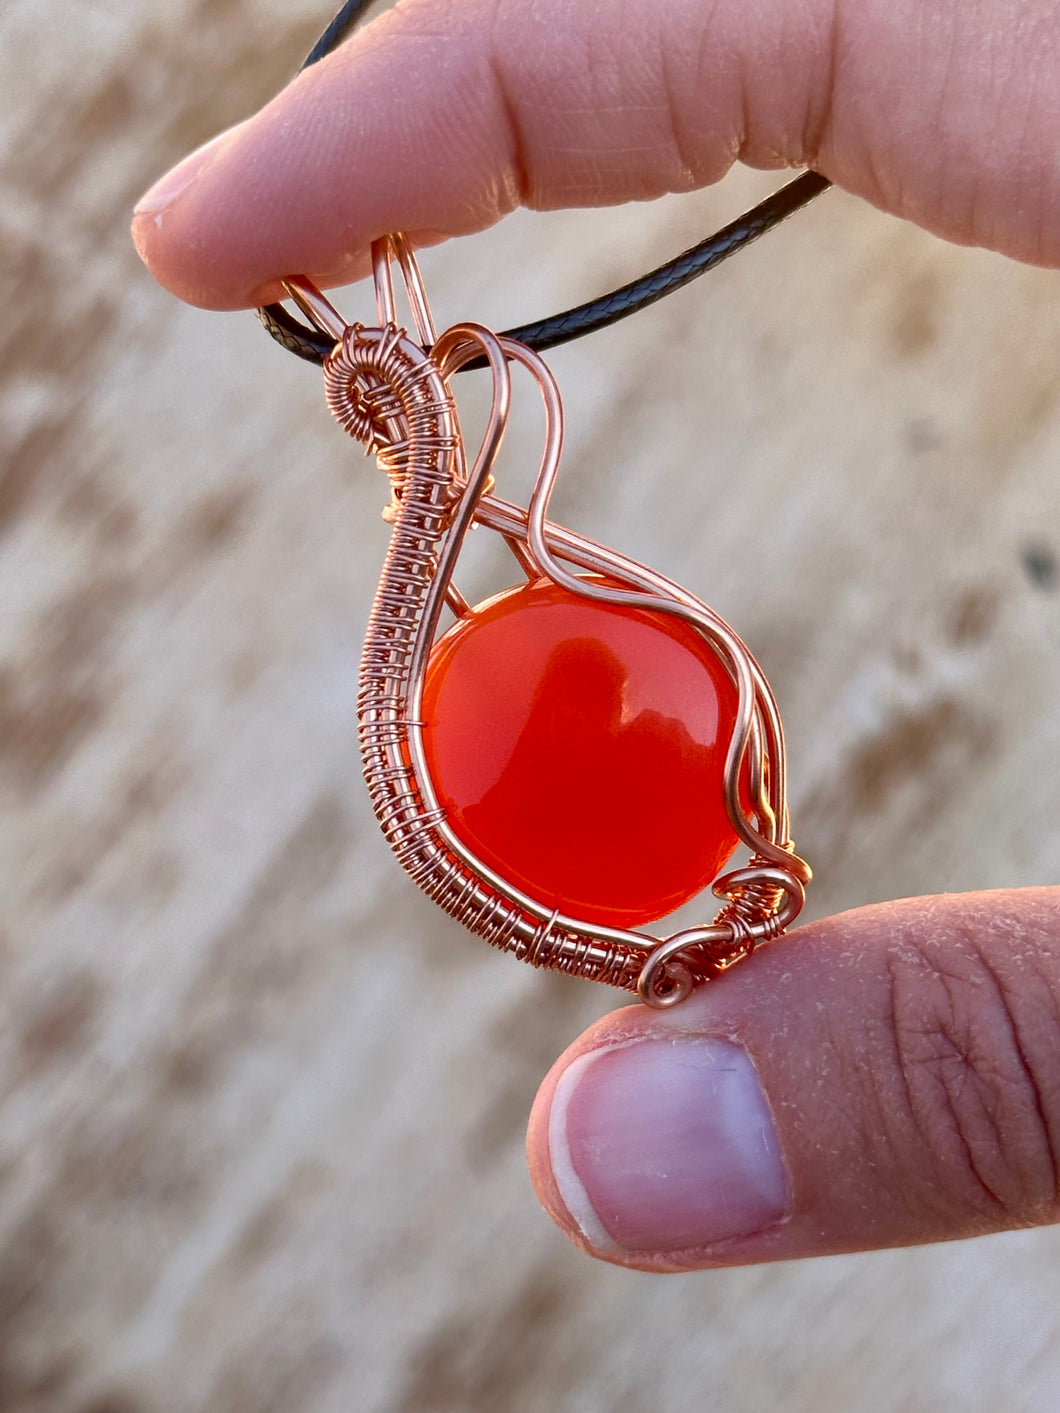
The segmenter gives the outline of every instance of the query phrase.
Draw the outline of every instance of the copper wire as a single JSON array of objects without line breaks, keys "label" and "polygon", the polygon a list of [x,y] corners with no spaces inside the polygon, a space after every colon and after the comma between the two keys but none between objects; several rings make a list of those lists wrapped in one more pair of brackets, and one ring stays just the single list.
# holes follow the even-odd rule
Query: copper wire
[{"label": "copper wire", "polygon": [[[649,1006],[668,1007],[784,931],[800,911],[811,872],[789,839],[784,738],[779,713],[764,674],[738,636],[720,617],[693,596],[652,569],[548,521],[547,512],[563,449],[563,411],[559,390],[549,369],[531,349],[473,323],[457,324],[437,337],[414,255],[402,235],[375,242],[372,252],[380,327],[347,326],[320,292],[302,278],[285,282],[294,302],[336,343],[324,366],[326,401],[342,427],[373,453],[390,480],[393,529],[369,622],[362,659],[358,708],[362,764],[374,810],[386,838],[410,877],[448,913],[495,946],[531,963],[635,990]],[[468,610],[452,580],[464,539],[473,524],[488,526],[506,538],[527,574],[544,574],[570,591],[595,600],[663,612],[689,623],[709,643],[738,689],[737,717],[725,764],[725,796],[731,822],[751,855],[749,863],[716,879],[714,891],[725,902],[713,922],[664,937],[592,924],[542,904],[488,867],[451,831],[427,769],[420,709],[428,661],[445,604]],[[546,414],[545,446],[528,507],[524,510],[489,493],[510,410],[512,363],[524,367],[539,389]],[[485,359],[494,387],[488,425],[469,471],[449,380],[468,362]],[[420,344],[396,325],[394,266],[400,271]],[[745,810],[739,786],[745,768],[751,783],[751,809]]]}]

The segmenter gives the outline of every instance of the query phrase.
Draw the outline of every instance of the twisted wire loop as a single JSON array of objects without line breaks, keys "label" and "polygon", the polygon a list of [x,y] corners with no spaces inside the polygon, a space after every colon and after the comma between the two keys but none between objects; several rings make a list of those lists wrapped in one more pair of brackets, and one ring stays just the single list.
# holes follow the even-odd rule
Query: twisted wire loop
[{"label": "twisted wire loop", "polygon": [[[380,327],[346,326],[320,293],[302,279],[287,281],[289,295],[333,343],[324,365],[327,402],[340,424],[375,456],[391,483],[391,502],[385,513],[393,528],[369,622],[362,660],[358,708],[362,764],[373,807],[387,841],[412,879],[443,909],[491,944],[530,963],[634,990],[649,1006],[668,1007],[784,931],[801,909],[811,872],[789,839],[783,732],[775,701],[759,666],[731,628],[701,601],[651,569],[548,521],[547,510],[562,450],[562,404],[554,378],[536,354],[523,345],[472,323],[455,325],[436,339],[414,259],[402,236],[390,236],[373,249]],[[723,904],[713,922],[664,937],[590,924],[536,901],[480,861],[450,829],[426,766],[420,705],[428,661],[445,603],[464,603],[452,581],[463,539],[476,522],[505,536],[528,575],[544,575],[581,596],[672,614],[693,626],[713,649],[738,689],[738,710],[724,770],[728,813],[751,858],[713,884]],[[538,386],[545,407],[546,429],[542,461],[527,509],[491,495],[492,471],[508,420],[512,363],[524,366]],[[493,375],[493,403],[481,447],[469,469],[449,380],[469,362],[486,361]],[[392,267],[402,274],[423,348],[395,324]]]}]

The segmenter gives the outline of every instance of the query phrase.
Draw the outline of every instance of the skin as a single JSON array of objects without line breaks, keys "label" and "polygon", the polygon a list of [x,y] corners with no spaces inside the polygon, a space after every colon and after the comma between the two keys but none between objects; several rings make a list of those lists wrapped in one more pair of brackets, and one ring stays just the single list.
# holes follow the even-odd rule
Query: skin
[{"label": "skin", "polygon": [[[1060,23],[1050,0],[605,0],[406,0],[291,85],[261,112],[186,163],[148,195],[132,229],[139,253],[162,285],[193,304],[216,309],[246,308],[278,296],[277,276],[299,271],[328,286],[363,276],[370,239],[399,228],[423,244],[485,228],[516,207],[601,206],[714,183],[737,160],[757,167],[811,166],[848,190],[951,241],[988,247],[1032,264],[1060,266]],[[597,1023],[558,1060],[536,1100],[527,1144],[532,1175],[545,1207],[573,1240],[586,1244],[559,1194],[549,1154],[548,1111],[557,1082],[574,1059],[619,1040],[678,1035],[727,1037],[744,1045],[769,1095],[793,1192],[787,1219],[764,1234],[680,1252],[606,1253],[607,1259],[646,1269],[690,1269],[975,1235],[1060,1219],[1060,888],[916,899],[864,909],[800,929],[793,947],[781,941],[668,1015],[628,1006]]]}]

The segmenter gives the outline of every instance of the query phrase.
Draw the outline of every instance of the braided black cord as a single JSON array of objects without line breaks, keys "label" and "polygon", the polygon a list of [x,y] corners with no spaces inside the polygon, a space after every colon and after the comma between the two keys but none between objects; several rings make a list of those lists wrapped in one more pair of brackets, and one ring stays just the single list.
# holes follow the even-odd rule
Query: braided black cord
[{"label": "braided black cord", "polygon": [[[614,323],[654,303],[730,257],[827,189],[831,183],[818,173],[807,171],[720,230],[656,269],[607,294],[550,317],[505,331],[503,335],[539,351],[552,348]],[[292,317],[280,304],[273,304],[256,310],[259,319],[273,338],[294,355],[321,365],[334,346],[332,340]],[[302,65],[303,70],[327,55],[353,31],[374,0],[346,0]],[[465,367],[480,366],[478,359]]]}]

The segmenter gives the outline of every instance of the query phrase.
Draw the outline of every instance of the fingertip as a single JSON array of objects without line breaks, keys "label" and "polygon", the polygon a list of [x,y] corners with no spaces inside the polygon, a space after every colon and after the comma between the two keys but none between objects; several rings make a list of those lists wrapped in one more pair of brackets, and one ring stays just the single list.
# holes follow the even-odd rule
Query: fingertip
[{"label": "fingertip", "polygon": [[[158,282],[187,302],[217,311],[244,308],[278,297],[280,279],[303,274],[325,289],[365,275],[372,239],[398,229],[419,245],[482,230],[514,208],[504,133],[484,71],[484,45],[462,42],[458,26],[440,40],[418,27],[391,10],[367,27],[352,41],[298,77],[258,113],[166,174],[139,203],[132,236],[142,258]],[[415,102],[395,103],[397,88],[415,93]]]},{"label": "fingertip", "polygon": [[668,1031],[640,1010],[641,1020],[615,1034],[599,1034],[562,1060],[540,1094],[531,1135],[531,1167],[542,1204],[564,1232],[582,1248],[607,1261],[646,1270],[678,1270],[724,1262],[726,1255],[751,1243],[760,1246],[791,1212],[790,1183],[775,1122],[751,1055],[740,1044],[716,1033]]},{"label": "fingertip", "polygon": [[[138,254],[153,276],[162,286],[187,302],[207,309],[226,309],[241,307],[242,301],[229,290],[217,290],[203,274],[211,269],[215,259],[200,240],[187,240],[187,224],[184,216],[190,204],[193,210],[196,190],[209,185],[210,174],[238,145],[240,136],[248,130],[255,119],[247,119],[217,134],[178,162],[155,181],[135,203],[131,224],[132,240]],[[189,256],[194,276],[189,278]]]}]

